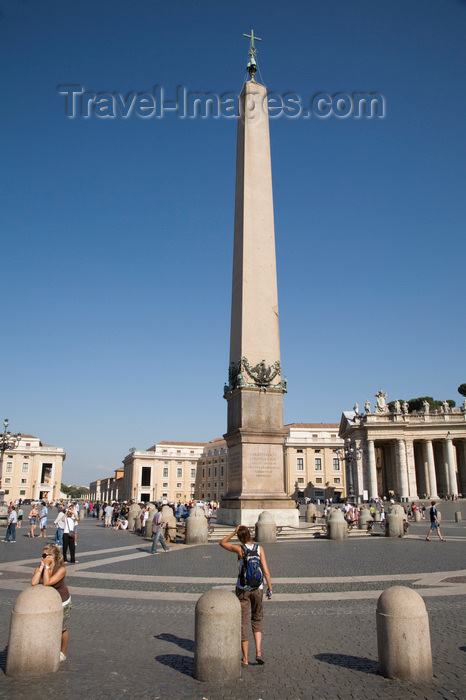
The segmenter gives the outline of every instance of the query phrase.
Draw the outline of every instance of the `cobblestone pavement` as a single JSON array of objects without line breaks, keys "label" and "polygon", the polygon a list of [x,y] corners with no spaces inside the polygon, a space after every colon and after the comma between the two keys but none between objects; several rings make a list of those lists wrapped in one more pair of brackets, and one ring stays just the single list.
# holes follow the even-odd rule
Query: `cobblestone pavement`
[{"label": "cobblestone pavement", "polygon": [[[453,511],[461,510],[466,521],[466,502],[442,505],[442,532],[448,542],[424,541],[429,523],[412,524],[409,537],[398,540],[376,536],[351,538],[345,542],[332,542],[325,539],[267,544],[266,553],[273,580],[274,600],[265,602],[264,667],[251,663],[234,683],[201,683],[193,679],[194,631],[194,605],[200,594],[214,585],[234,585],[236,566],[234,557],[216,544],[194,547],[175,545],[170,552],[149,556],[150,542],[133,534],[104,529],[93,518],[80,522],[76,566],[68,566],[67,580],[73,599],[68,657],[57,673],[44,679],[16,680],[4,676],[10,614],[18,593],[28,585],[32,571],[40,556],[43,541],[26,539],[27,528],[17,531],[17,544],[0,544],[0,697],[22,700],[36,698],[44,687],[51,696],[67,694],[96,698],[227,700],[291,700],[349,698],[466,698],[466,615],[465,523],[453,523]],[[435,677],[421,685],[384,679],[378,674],[375,609],[379,593],[390,585],[411,585],[423,595],[429,614]]]}]

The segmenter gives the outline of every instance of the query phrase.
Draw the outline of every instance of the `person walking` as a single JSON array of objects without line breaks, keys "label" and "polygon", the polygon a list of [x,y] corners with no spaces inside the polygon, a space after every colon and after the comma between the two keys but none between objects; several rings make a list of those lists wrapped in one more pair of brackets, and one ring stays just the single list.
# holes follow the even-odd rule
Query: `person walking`
[{"label": "person walking", "polygon": [[11,542],[14,543],[16,542],[16,537],[17,515],[16,506],[13,505],[8,516],[7,523],[7,529],[6,533],[5,538],[2,542],[10,542],[10,536],[11,538]]},{"label": "person walking", "polygon": [[76,517],[73,510],[69,509],[66,514],[64,522],[63,539],[63,561],[67,563],[68,548],[70,553],[70,563],[74,564],[77,563],[75,559],[75,533],[74,533]]},{"label": "person walking", "polygon": [[157,544],[160,542],[164,551],[168,552],[171,548],[167,546],[163,534],[163,522],[161,513],[162,507],[160,505],[156,513],[155,513],[152,525],[153,540],[152,545],[150,552],[152,554],[157,554]]},{"label": "person walking", "polygon": [[441,541],[447,541],[442,536],[440,530],[440,522],[438,516],[438,512],[435,506],[435,501],[432,501],[430,511],[430,528],[427,535],[426,540],[431,542],[430,537],[433,530],[436,530],[439,537]]},{"label": "person walking", "polygon": [[[272,585],[270,573],[268,568],[264,551],[262,547],[252,542],[250,531],[248,527],[241,525],[221,540],[220,546],[236,554],[238,559],[239,571],[236,587],[236,594],[241,605],[241,632],[242,664],[248,666],[249,627],[249,613],[251,617],[251,624],[256,650],[256,662],[261,665],[265,663],[261,650],[261,646],[263,630],[263,577],[267,584],[267,598],[272,599]],[[257,559],[259,556],[260,566],[260,583],[256,586],[258,582],[248,578],[249,567],[248,562],[249,557]],[[236,535],[240,543],[239,545],[230,543],[231,538]]]},{"label": "person walking", "polygon": [[28,537],[34,538],[35,537],[34,532],[36,527],[38,514],[38,511],[35,504],[29,514],[30,530],[29,534],[28,532]]},{"label": "person walking", "polygon": [[55,545],[45,545],[43,549],[41,560],[35,570],[31,580],[31,585],[34,586],[40,584],[53,587],[61,595],[63,612],[62,623],[62,632],[60,658],[61,662],[66,660],[66,653],[69,640],[68,625],[71,609],[71,596],[65,582],[66,570],[63,564],[63,560],[59,548]]},{"label": "person walking", "polygon": [[39,537],[41,537],[45,538],[46,536],[47,521],[48,511],[45,501],[42,501],[42,508],[40,514],[40,532]]},{"label": "person walking", "polygon": [[63,535],[65,524],[65,510],[60,510],[54,522],[56,529],[55,539],[54,544],[63,547]]}]

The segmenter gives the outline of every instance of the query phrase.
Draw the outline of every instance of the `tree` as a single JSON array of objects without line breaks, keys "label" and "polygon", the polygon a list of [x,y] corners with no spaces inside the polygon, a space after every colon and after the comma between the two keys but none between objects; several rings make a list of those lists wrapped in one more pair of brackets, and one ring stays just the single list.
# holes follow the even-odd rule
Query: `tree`
[{"label": "tree", "polygon": [[460,385],[457,390],[462,396],[466,397],[466,383],[464,383]]}]

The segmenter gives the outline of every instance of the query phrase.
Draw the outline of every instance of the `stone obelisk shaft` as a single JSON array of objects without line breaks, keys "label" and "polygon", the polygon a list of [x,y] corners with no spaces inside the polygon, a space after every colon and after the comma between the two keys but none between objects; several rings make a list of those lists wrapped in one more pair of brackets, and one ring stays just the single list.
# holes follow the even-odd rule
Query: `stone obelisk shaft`
[{"label": "stone obelisk shaft", "polygon": [[296,509],[284,490],[284,462],[283,447],[286,431],[283,426],[283,396],[285,384],[281,376],[276,265],[270,147],[266,88],[252,80],[246,83],[241,94],[238,129],[231,327],[229,384],[224,388],[228,405],[228,427],[225,437],[228,448],[228,492],[222,501],[217,520],[226,524],[254,525],[263,509],[269,511],[278,525],[297,525]]},{"label": "stone obelisk shaft", "polygon": [[250,365],[254,366],[263,360],[270,364],[280,360],[278,306],[273,201],[269,129],[267,109],[267,92],[265,87],[255,82],[246,82],[240,97],[240,108],[244,115],[239,117],[238,128],[233,273],[230,347],[230,363],[238,363],[243,355],[247,358]]}]

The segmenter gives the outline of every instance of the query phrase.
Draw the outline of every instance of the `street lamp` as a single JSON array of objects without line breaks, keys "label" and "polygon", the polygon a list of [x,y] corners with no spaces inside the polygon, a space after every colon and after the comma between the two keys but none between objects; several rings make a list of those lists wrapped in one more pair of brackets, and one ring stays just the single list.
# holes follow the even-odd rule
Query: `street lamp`
[{"label": "street lamp", "polygon": [[11,434],[7,429],[10,421],[6,418],[3,423],[4,427],[4,431],[0,436],[0,505],[4,504],[4,492],[2,488],[3,468],[4,452],[15,449],[18,445],[21,439],[21,434]]},{"label": "street lamp", "polygon": [[360,459],[362,452],[360,448],[352,447],[350,438],[347,438],[344,450],[341,448],[334,450],[340,459],[344,459],[346,464],[346,471],[348,479],[348,497],[353,499],[355,495],[354,491],[353,470],[353,465],[357,464],[357,460]]}]

